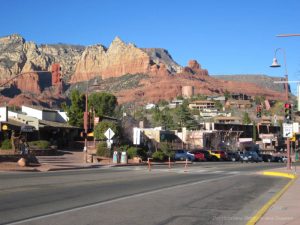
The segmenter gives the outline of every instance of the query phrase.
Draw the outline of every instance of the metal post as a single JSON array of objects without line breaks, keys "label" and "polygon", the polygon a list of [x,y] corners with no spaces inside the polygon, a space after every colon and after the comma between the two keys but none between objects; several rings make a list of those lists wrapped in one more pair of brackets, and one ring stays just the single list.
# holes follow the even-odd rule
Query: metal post
[{"label": "metal post", "polygon": [[[285,96],[287,104],[289,102],[288,87],[288,74],[286,62],[286,54],[284,49],[280,48],[278,48],[277,50],[276,48],[276,52],[278,50],[282,50],[284,54],[284,58],[285,72],[285,80],[286,78],[285,87]],[[286,141],[287,149],[287,169],[290,170],[291,170],[291,159],[290,154],[291,156],[290,151],[290,138],[287,137]]]},{"label": "metal post", "polygon": [[[285,76],[286,80],[285,87],[286,102],[290,101],[289,100],[288,89],[288,76],[286,62],[286,58],[285,51],[282,52],[284,52],[284,56],[285,70],[285,74],[286,72]],[[288,157],[287,164],[287,169],[290,170],[291,170],[291,161],[290,144],[290,138],[287,137],[286,143],[287,145],[287,159]]]},{"label": "metal post", "polygon": [[87,140],[88,124],[88,83],[87,81],[87,85],[85,97],[85,104],[84,121],[84,125],[85,135],[84,150],[85,154],[84,155],[84,162],[87,162]]}]

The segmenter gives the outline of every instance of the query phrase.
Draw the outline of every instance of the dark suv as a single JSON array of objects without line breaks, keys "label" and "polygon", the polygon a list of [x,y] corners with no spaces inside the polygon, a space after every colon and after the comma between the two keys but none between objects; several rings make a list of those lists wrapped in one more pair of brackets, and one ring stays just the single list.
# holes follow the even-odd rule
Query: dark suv
[{"label": "dark suv", "polygon": [[273,162],[274,161],[274,157],[272,155],[268,154],[261,154],[262,160],[264,162]]},{"label": "dark suv", "polygon": [[227,160],[229,161],[233,161],[233,162],[241,160],[239,159],[241,158],[239,153],[237,152],[227,152]]},{"label": "dark suv", "polygon": [[258,154],[256,151],[247,151],[242,155],[241,156],[241,162],[261,162],[262,160],[262,159]]}]

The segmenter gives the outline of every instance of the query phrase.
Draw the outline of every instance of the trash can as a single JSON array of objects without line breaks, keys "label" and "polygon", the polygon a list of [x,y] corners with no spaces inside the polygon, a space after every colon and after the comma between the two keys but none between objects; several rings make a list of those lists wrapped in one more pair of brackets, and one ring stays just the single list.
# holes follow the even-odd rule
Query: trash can
[{"label": "trash can", "polygon": [[113,163],[117,164],[118,162],[119,164],[119,156],[117,151],[114,151],[113,156]]},{"label": "trash can", "polygon": [[91,154],[87,154],[87,162],[89,163],[93,163],[93,155]]},{"label": "trash can", "polygon": [[299,159],[299,152],[297,150],[295,157],[295,158],[296,163]]},{"label": "trash can", "polygon": [[127,156],[127,152],[122,152],[121,157],[121,163],[123,164],[127,164],[128,163]]}]

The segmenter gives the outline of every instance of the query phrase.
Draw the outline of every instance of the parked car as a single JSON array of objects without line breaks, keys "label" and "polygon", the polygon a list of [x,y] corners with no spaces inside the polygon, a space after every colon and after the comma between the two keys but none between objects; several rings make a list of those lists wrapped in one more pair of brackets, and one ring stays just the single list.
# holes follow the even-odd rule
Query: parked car
[{"label": "parked car", "polygon": [[212,150],[208,150],[208,151],[210,155],[211,161],[217,161],[221,159],[221,154],[213,151]]},{"label": "parked car", "polygon": [[202,149],[198,150],[196,150],[203,153],[205,157],[206,161],[211,161],[211,155],[207,150]]},{"label": "parked car", "polygon": [[203,152],[199,150],[194,150],[189,152],[189,153],[193,154],[195,158],[195,161],[205,161],[207,160],[205,156],[204,152]]},{"label": "parked car", "polygon": [[227,160],[227,153],[225,151],[221,150],[216,150],[212,152],[215,152],[213,153],[220,154],[220,159],[223,160]]},{"label": "parked car", "polygon": [[239,159],[241,158],[239,153],[237,152],[227,152],[227,160],[229,161],[233,161],[233,162],[241,160]]},{"label": "parked car", "polygon": [[263,154],[259,155],[261,156],[263,162],[273,162],[274,161],[274,157],[272,155],[268,154]]},{"label": "parked car", "polygon": [[287,157],[285,156],[274,156],[274,160],[272,161],[277,162],[286,163],[287,161]]},{"label": "parked car", "polygon": [[186,150],[176,150],[175,153],[174,159],[177,160],[186,160],[186,159],[190,161],[195,161],[195,155],[190,152]]},{"label": "parked car", "polygon": [[262,160],[262,158],[260,157],[256,151],[247,151],[244,153],[243,154],[241,158],[241,162],[261,162]]}]

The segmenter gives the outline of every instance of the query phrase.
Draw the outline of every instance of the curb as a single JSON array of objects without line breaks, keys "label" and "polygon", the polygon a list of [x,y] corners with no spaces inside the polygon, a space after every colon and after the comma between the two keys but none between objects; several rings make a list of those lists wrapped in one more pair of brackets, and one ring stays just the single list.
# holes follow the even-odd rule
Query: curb
[{"label": "curb", "polygon": [[261,174],[268,176],[272,176],[283,177],[293,179],[297,178],[297,175],[295,174],[289,173],[279,172],[265,171]]},{"label": "curb", "polygon": [[264,171],[263,173],[262,171],[262,175],[269,176],[274,176],[287,178],[291,179],[288,183],[267,202],[246,224],[247,225],[255,225],[267,211],[288,189],[295,181],[295,180],[297,177],[297,175],[295,174],[279,172]]}]

